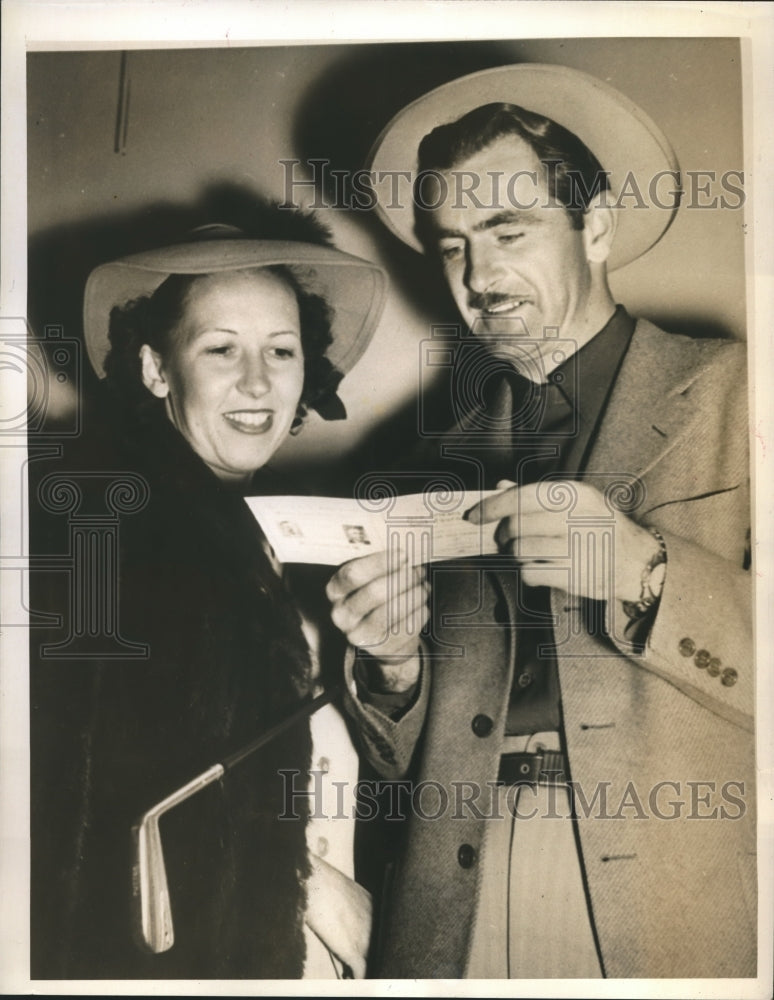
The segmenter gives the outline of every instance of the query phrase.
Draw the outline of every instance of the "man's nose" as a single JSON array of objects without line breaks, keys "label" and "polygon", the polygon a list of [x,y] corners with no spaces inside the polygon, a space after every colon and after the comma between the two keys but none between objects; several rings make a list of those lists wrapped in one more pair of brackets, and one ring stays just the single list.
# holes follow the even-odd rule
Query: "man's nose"
[{"label": "man's nose", "polygon": [[465,285],[471,292],[482,293],[488,291],[496,281],[502,270],[497,254],[489,248],[470,244],[467,253],[465,277]]},{"label": "man's nose", "polygon": [[270,386],[265,360],[262,355],[245,355],[242,361],[238,383],[239,389],[247,394],[254,396],[260,396],[267,392]]}]

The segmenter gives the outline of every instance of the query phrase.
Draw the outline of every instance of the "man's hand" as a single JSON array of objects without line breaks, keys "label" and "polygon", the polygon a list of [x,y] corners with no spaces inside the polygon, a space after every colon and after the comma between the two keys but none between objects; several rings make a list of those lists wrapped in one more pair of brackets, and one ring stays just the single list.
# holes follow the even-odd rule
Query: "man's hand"
[{"label": "man's hand", "polygon": [[[467,519],[474,524],[498,522],[494,538],[502,551],[510,552],[520,565],[522,578],[527,585],[556,587],[574,595],[599,600],[637,601],[640,596],[643,569],[658,549],[658,543],[650,532],[610,505],[599,491],[585,483],[574,481],[550,481],[518,487],[513,482],[503,481],[496,485],[500,492],[483,500],[467,512]],[[556,498],[573,496],[574,503],[551,502],[550,496]]]},{"label": "man's hand", "polygon": [[424,567],[411,566],[403,555],[381,551],[344,563],[329,581],[325,592],[332,604],[331,616],[334,623],[346,636],[350,644],[368,653],[379,665],[383,679],[382,690],[392,692],[406,691],[416,682],[420,670],[419,635],[429,616],[428,601],[429,588]]},{"label": "man's hand", "polygon": [[371,930],[372,907],[370,894],[360,885],[313,853],[309,853],[312,869],[311,876],[307,884],[307,900],[306,923],[332,952],[351,969],[355,978],[364,978]]}]

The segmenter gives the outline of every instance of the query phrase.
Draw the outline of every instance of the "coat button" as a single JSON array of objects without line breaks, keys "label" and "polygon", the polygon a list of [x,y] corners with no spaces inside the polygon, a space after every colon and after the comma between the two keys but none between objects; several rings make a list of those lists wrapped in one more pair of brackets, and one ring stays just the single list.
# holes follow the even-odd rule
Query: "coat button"
[{"label": "coat button", "polygon": [[711,676],[716,677],[721,673],[721,661],[718,657],[714,657],[709,660],[707,667],[708,674]]},{"label": "coat button", "polygon": [[472,729],[476,736],[483,738],[488,736],[492,732],[493,726],[493,720],[485,714],[478,714],[473,719],[471,725]]},{"label": "coat button", "polygon": [[721,683],[725,686],[732,686],[737,682],[738,676],[738,672],[733,668],[728,667],[723,670],[721,678]]},{"label": "coat button", "polygon": [[472,867],[476,860],[476,853],[475,849],[471,844],[463,843],[458,849],[458,854],[457,854],[459,865],[464,869],[468,869]]},{"label": "coat button", "polygon": [[318,760],[317,765],[317,769],[324,774],[329,773],[330,769],[330,762],[328,758],[323,756]]},{"label": "coat button", "polygon": [[316,845],[316,853],[320,858],[324,858],[328,854],[329,848],[329,843],[326,837],[318,837]]},{"label": "coat button", "polygon": [[695,666],[701,669],[707,668],[711,659],[710,654],[707,650],[701,649],[696,652],[694,659]]},{"label": "coat button", "polygon": [[681,654],[686,657],[692,656],[696,649],[694,641],[690,638],[687,637],[680,640],[678,648]]},{"label": "coat button", "polygon": [[532,674],[527,671],[524,671],[518,676],[517,681],[519,687],[524,688],[528,687],[532,682],[533,679]]}]

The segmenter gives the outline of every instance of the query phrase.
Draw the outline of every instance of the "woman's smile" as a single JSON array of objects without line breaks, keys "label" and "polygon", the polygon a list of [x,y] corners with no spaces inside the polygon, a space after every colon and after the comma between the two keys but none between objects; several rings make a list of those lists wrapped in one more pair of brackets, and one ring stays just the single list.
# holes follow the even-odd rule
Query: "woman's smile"
[{"label": "woman's smile", "polygon": [[225,420],[236,430],[242,433],[253,434],[263,434],[270,430],[273,424],[274,415],[272,410],[240,410],[222,414]]}]

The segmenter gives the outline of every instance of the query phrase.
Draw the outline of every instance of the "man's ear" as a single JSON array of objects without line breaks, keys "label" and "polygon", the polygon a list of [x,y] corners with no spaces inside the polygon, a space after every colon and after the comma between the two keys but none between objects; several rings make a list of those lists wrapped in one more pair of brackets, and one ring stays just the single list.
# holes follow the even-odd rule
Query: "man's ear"
[{"label": "man's ear", "polygon": [[610,254],[616,230],[617,218],[614,211],[609,205],[591,203],[584,216],[584,224],[583,237],[587,260],[592,263],[604,263]]},{"label": "man's ear", "polygon": [[164,376],[161,361],[161,356],[147,344],[143,344],[140,349],[141,370],[143,383],[148,390],[156,397],[162,399],[167,397],[169,393],[169,386]]}]

